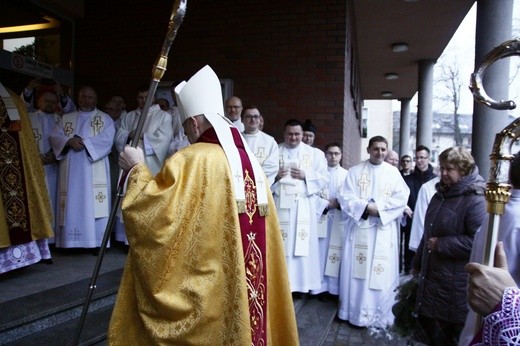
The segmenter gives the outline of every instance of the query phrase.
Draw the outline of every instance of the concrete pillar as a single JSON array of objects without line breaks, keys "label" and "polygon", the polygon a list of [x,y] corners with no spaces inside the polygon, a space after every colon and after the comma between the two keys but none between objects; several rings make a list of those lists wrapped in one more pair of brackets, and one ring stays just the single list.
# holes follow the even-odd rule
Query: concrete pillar
[{"label": "concrete pillar", "polygon": [[416,146],[420,145],[424,145],[430,148],[432,144],[433,105],[433,72],[435,61],[428,59],[418,61],[419,74],[418,72],[418,101],[417,124],[417,133]]},{"label": "concrete pillar", "polygon": [[407,98],[405,99],[400,99],[401,106],[400,115],[400,127],[399,150],[399,158],[406,154],[410,154],[410,104],[411,98]]},{"label": "concrete pillar", "polygon": [[[475,66],[480,66],[486,54],[495,47],[512,38],[512,12],[514,0],[477,0],[477,7],[475,61]],[[495,134],[499,132],[512,121],[508,116],[508,111],[494,110],[482,104],[474,103],[472,143],[472,154],[476,161],[482,176],[487,180],[489,176],[490,163],[489,156],[492,150]],[[509,59],[501,59],[488,68],[483,79],[484,88],[488,94],[496,100],[503,100],[508,99]]]}]

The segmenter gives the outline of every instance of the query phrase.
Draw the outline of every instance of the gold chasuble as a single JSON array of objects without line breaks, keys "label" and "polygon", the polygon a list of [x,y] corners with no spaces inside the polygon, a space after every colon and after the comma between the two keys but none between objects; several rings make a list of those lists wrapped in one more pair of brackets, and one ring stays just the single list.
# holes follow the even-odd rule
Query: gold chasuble
[{"label": "gold chasuble", "polygon": [[267,186],[254,186],[250,171],[244,166],[244,176],[246,199],[245,212],[240,214],[233,189],[234,176],[231,172],[224,152],[211,128],[204,133],[198,143],[188,146],[169,158],[154,179],[143,163],[135,166],[130,173],[127,192],[122,204],[123,215],[130,248],[109,329],[108,341],[110,345],[298,345],[298,339],[294,309],[289,285],[281,235],[273,200],[269,192],[267,216],[260,216],[252,191],[257,188],[269,189]]},{"label": "gold chasuble", "polygon": [[53,236],[51,225],[52,214],[45,182],[43,167],[32,131],[32,127],[26,114],[25,107],[17,95],[9,92],[0,83],[0,189],[1,193],[0,204],[0,248],[7,247]]}]

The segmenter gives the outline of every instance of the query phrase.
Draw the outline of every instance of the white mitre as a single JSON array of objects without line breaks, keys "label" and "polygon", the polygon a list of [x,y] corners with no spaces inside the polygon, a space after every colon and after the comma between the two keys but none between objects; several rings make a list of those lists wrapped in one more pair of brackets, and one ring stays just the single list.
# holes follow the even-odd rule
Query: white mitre
[{"label": "white mitre", "polygon": [[[211,124],[215,130],[220,143],[225,153],[233,176],[234,192],[238,207],[239,213],[245,212],[245,186],[243,178],[243,169],[239,152],[234,142],[231,130],[232,124],[224,115],[222,92],[220,80],[210,66],[206,65],[187,81],[182,82],[175,87],[175,95],[179,109],[181,123],[184,123],[188,118],[200,115],[204,115]],[[246,151],[253,168],[258,203],[260,214],[263,216],[267,214],[267,198],[265,174],[257,160],[246,144],[244,147]],[[246,143],[244,139],[242,137],[242,142]]]}]

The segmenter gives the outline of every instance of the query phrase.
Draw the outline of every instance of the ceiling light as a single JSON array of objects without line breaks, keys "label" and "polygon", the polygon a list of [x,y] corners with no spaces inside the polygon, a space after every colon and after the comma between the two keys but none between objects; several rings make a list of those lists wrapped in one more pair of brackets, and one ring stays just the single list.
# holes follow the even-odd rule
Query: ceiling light
[{"label": "ceiling light", "polygon": [[395,43],[391,45],[392,51],[397,53],[404,52],[408,51],[408,44],[400,42],[401,43]]},{"label": "ceiling light", "polygon": [[383,91],[382,93],[381,91],[381,96],[385,98],[389,98],[392,97],[392,92],[390,91]]},{"label": "ceiling light", "polygon": [[386,73],[385,75],[385,79],[390,80],[394,80],[398,79],[398,74],[396,73]]},{"label": "ceiling light", "polygon": [[5,27],[0,27],[0,34],[18,32],[30,31],[47,29],[56,28],[60,27],[60,22],[57,20],[53,18],[46,16],[41,17],[47,21],[47,23],[34,24],[17,26]]}]

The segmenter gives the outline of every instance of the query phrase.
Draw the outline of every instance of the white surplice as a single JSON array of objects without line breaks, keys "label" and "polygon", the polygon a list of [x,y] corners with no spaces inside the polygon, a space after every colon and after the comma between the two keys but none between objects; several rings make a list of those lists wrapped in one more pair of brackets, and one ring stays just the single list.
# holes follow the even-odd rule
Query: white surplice
[{"label": "white surplice", "polygon": [[[399,228],[397,220],[402,214],[406,206],[409,194],[409,189],[399,172],[396,168],[385,162],[378,165],[373,165],[367,160],[349,170],[342,190],[338,197],[342,209],[348,216],[346,224],[346,236],[343,248],[342,263],[340,273],[340,306],[338,312],[338,317],[358,326],[365,326],[384,327],[393,324],[394,317],[391,310],[395,301],[396,289],[398,282],[398,242]],[[369,202],[374,202],[377,206],[380,217],[370,216],[364,221],[363,215]]]},{"label": "white surplice", "polygon": [[[56,114],[48,114],[39,110],[29,114],[31,125],[39,153],[45,155],[52,151],[50,139],[50,135],[60,117]],[[44,165],[45,179],[49,196],[49,199],[53,216],[53,220],[51,224],[53,231],[56,231],[56,216],[58,196],[58,169],[59,167],[58,162],[47,164]],[[49,243],[53,243],[55,239],[49,239]]]},{"label": "white surplice", "polygon": [[315,204],[312,197],[328,186],[328,174],[324,157],[319,155],[319,151],[303,143],[296,148],[289,150],[283,142],[279,147],[279,161],[283,164],[295,165],[305,171],[305,180],[298,180],[286,177],[278,181],[271,186],[278,213],[286,254],[286,259],[290,283],[292,292],[307,292],[315,289],[319,289],[321,285],[319,252]]},{"label": "white surplice", "polygon": [[[348,216],[342,210],[334,209],[329,209],[327,213],[320,216],[326,223],[327,230],[326,237],[319,239],[320,262],[321,278],[321,288],[317,290],[312,290],[311,294],[318,294],[324,292],[328,292],[335,295],[339,295],[339,277],[334,275],[327,275],[326,270],[327,264],[340,265],[341,255],[341,249],[333,243],[337,236],[344,240],[345,236],[345,222]],[[327,167],[330,176],[328,190],[328,199],[336,198],[341,190],[345,181],[348,171],[339,165],[335,167]],[[336,233],[333,240],[332,237],[333,226]],[[340,247],[342,247],[344,241],[340,241]]]},{"label": "white surplice", "polygon": [[[497,241],[502,241],[507,258],[509,272],[517,284],[520,283],[520,193],[520,189],[512,189],[509,201],[506,203],[504,213],[500,218],[500,224],[499,222]],[[475,262],[482,263],[484,248],[486,241],[486,233],[488,222],[487,218],[475,235],[471,253],[470,261]],[[475,327],[477,317],[475,312],[470,307],[466,320],[465,325],[459,340],[459,345],[468,345],[471,341],[476,333]]]},{"label": "white surplice", "polygon": [[172,118],[172,133],[173,133],[171,142],[169,147],[168,156],[172,155],[181,149],[189,145],[189,142],[186,135],[184,134],[184,130],[181,123],[180,116],[178,109],[176,106],[169,108],[168,112]]},{"label": "white surplice", "polygon": [[[110,192],[110,170],[108,157],[111,151],[115,132],[113,120],[106,114],[96,109],[90,112],[78,111],[64,115],[51,133],[51,141],[54,153],[60,162],[59,189],[59,195],[63,200],[62,205],[59,206],[57,215],[59,226],[55,236],[56,246],[68,248],[75,247],[91,248],[100,246],[107,223],[110,210],[111,199]],[[75,135],[82,137],[85,146],[84,150],[76,151],[67,145],[67,141]]]},{"label": "white surplice", "polygon": [[242,134],[250,149],[258,160],[268,179],[269,185],[273,184],[279,169],[279,154],[278,145],[273,137],[259,130],[256,134],[250,134],[242,133]]},{"label": "white surplice", "polygon": [[419,245],[421,241],[424,231],[424,227],[425,215],[428,208],[429,203],[436,192],[435,185],[440,181],[440,177],[435,177],[422,185],[418,193],[415,208],[413,215],[410,238],[409,243],[409,249],[416,252]]},{"label": "white surplice", "polygon": [[[161,168],[169,153],[169,150],[173,135],[172,122],[172,118],[170,114],[160,109],[159,105],[155,104],[150,107],[148,114],[143,127],[143,139],[139,143],[139,147],[143,150],[145,157],[145,162],[154,176]],[[128,113],[122,120],[115,137],[115,144],[118,152],[122,152],[125,146],[129,141],[128,136],[130,132],[136,129],[142,109],[137,109]]]}]

